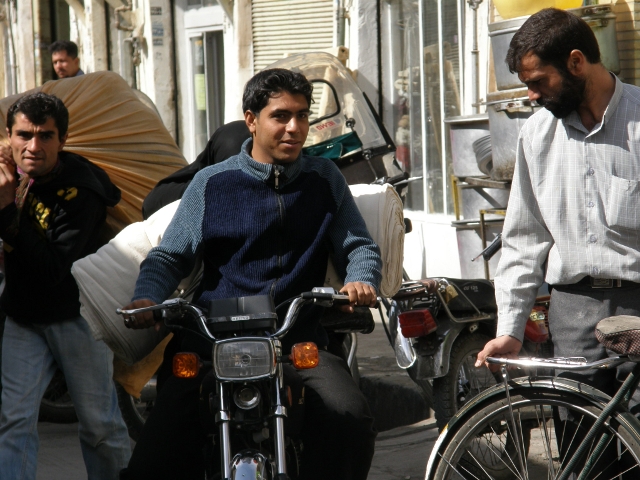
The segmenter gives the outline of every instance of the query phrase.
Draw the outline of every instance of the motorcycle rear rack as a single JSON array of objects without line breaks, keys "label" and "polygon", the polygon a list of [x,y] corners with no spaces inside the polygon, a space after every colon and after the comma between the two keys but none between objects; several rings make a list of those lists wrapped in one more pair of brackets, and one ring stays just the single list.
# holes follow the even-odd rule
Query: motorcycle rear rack
[{"label": "motorcycle rear rack", "polygon": [[443,308],[452,322],[462,324],[483,321],[496,321],[496,315],[491,313],[481,312],[476,306],[459,287],[452,283],[447,282],[449,286],[452,286],[458,294],[462,296],[475,311],[475,315],[460,317],[456,317],[449,308],[446,301],[441,292],[441,288],[436,289],[436,294],[440,300]]}]

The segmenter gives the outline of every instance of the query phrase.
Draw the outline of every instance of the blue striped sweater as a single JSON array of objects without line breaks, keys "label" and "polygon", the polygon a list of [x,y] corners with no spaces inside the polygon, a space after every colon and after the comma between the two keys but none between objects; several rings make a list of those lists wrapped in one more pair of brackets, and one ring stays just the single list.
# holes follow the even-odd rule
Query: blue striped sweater
[{"label": "blue striped sweater", "polygon": [[[201,252],[204,265],[203,279],[194,297],[199,305],[207,306],[209,300],[245,296],[270,294],[276,303],[324,284],[328,255],[332,254],[337,271],[347,282],[360,281],[378,288],[381,276],[381,261],[378,247],[371,238],[343,177],[333,162],[321,158],[301,156],[297,161],[283,166],[258,163],[250,157],[251,139],[244,143],[241,153],[224,162],[206,168],[198,173],[185,193],[178,209],[159,246],[151,250],[142,264],[133,299],[147,298],[159,303],[169,297],[182,279],[190,273]],[[307,327],[297,329],[296,341],[306,340],[324,342],[324,335],[318,331],[317,321],[305,320]]]}]

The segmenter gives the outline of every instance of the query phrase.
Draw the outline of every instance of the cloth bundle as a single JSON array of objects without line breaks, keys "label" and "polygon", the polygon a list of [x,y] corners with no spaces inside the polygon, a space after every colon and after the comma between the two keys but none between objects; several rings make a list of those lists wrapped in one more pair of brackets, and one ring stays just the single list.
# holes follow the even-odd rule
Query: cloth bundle
[{"label": "cloth bundle", "polygon": [[68,138],[64,150],[83,156],[106,171],[112,182],[122,191],[122,198],[119,204],[108,210],[107,222],[111,237],[131,223],[142,220],[141,210],[143,200],[154,186],[162,179],[188,164],[158,114],[142,102],[140,92],[136,92],[115,72],[103,71],[70,78],[50,81],[32,90],[0,100],[0,142],[7,142],[5,122],[7,111],[12,104],[24,95],[39,92],[55,95],[63,101],[69,112]]},{"label": "cloth bundle", "polygon": [[[82,316],[86,319],[96,339],[105,341],[116,357],[128,364],[134,364],[149,354],[168,333],[164,327],[157,331],[152,328],[137,330],[125,328],[122,316],[116,314],[116,308],[128,304],[133,294],[141,263],[146,257],[150,249],[158,245],[180,202],[176,201],[158,211],[146,221],[134,223],[125,228],[114,238],[95,253],[79,260],[74,263],[71,271],[79,287]],[[182,281],[176,293],[188,288],[197,276],[199,269],[199,265],[190,276]]]},{"label": "cloth bundle", "polygon": [[[380,248],[382,260],[382,279],[378,294],[384,297],[392,297],[399,289],[402,283],[405,226],[404,222],[402,201],[393,187],[389,184],[377,185],[357,184],[359,185],[350,185],[350,189],[359,210],[365,221],[368,230],[373,239]],[[330,260],[326,276],[325,284],[339,290],[343,285],[343,281],[336,272],[332,262]]]}]

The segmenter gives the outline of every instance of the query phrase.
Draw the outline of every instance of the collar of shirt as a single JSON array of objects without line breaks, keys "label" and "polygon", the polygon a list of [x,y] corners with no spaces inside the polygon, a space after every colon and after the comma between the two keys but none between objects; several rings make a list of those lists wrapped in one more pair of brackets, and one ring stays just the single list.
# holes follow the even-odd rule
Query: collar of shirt
[{"label": "collar of shirt", "polygon": [[615,88],[614,93],[606,109],[601,122],[594,126],[593,130],[589,131],[584,126],[577,111],[571,112],[566,118],[562,120],[565,125],[570,126],[584,133],[588,137],[597,134],[606,125],[608,121],[614,114],[619,104],[623,94],[624,89],[624,85],[615,75],[611,74],[615,81]]},{"label": "collar of shirt", "polygon": [[[274,165],[261,163],[253,159],[249,154],[252,144],[252,139],[250,138],[243,143],[241,151],[239,155],[239,161],[244,172],[257,178],[267,183],[273,175]],[[279,171],[283,174],[283,179],[280,184],[280,188],[292,182],[302,170],[302,165],[304,157],[301,155],[293,162],[276,166]]]}]

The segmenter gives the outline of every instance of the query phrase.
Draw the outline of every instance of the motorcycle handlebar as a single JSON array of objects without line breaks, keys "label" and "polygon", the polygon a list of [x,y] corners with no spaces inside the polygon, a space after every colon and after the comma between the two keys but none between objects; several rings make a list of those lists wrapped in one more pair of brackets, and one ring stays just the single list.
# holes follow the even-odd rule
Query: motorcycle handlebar
[{"label": "motorcycle handlebar", "polygon": [[[279,339],[288,332],[295,322],[302,306],[312,302],[322,306],[329,307],[335,305],[350,305],[349,296],[335,293],[335,290],[326,288],[318,288],[317,290],[309,292],[304,292],[293,300],[288,310],[283,323],[279,330],[271,336]],[[202,334],[215,341],[215,337],[211,334],[206,326],[206,316],[200,308],[180,298],[167,300],[161,304],[141,308],[124,310],[119,308],[115,310],[118,315],[125,315],[132,316],[139,313],[150,311],[154,311],[154,319],[158,320],[163,319],[167,320],[173,317],[172,312],[175,312],[176,316],[181,316],[185,310],[193,314],[198,320],[198,327]]]}]

